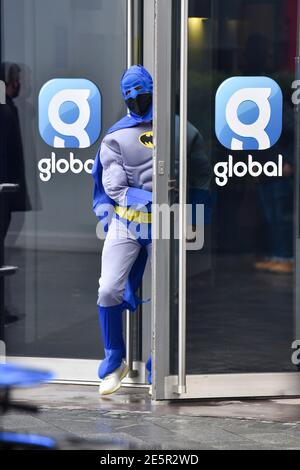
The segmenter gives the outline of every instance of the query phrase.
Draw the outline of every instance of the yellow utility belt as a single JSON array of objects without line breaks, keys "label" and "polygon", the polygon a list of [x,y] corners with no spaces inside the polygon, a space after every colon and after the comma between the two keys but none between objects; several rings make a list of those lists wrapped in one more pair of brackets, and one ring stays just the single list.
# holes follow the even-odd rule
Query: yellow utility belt
[{"label": "yellow utility belt", "polygon": [[152,222],[152,214],[150,213],[138,211],[135,210],[130,208],[118,206],[115,206],[115,213],[120,217],[124,219],[129,221],[129,222],[149,224]]}]

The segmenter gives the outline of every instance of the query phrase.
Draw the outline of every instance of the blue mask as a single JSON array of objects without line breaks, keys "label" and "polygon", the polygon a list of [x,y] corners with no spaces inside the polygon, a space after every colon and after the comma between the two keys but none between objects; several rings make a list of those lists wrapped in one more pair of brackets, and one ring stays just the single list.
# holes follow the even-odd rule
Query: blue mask
[{"label": "blue mask", "polygon": [[148,71],[142,65],[136,65],[129,68],[124,74],[121,80],[121,91],[130,113],[131,117],[138,123],[151,121],[153,116],[153,106],[152,102],[153,84],[152,78]]}]

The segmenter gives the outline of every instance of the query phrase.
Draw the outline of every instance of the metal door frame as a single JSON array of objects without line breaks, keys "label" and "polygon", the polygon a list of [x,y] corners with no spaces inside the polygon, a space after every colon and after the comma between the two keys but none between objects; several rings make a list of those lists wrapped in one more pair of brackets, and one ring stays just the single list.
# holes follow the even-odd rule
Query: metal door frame
[{"label": "metal door frame", "polygon": [[[152,290],[152,344],[153,366],[153,400],[208,398],[295,396],[300,394],[300,374],[296,372],[286,373],[276,373],[185,375],[185,331],[179,331],[181,354],[179,353],[179,377],[170,375],[170,322],[169,318],[170,306],[170,241],[158,239],[159,229],[159,222],[157,212],[154,207],[153,222]],[[171,96],[172,72],[172,0],[154,0],[155,15],[153,20],[155,36],[154,55],[154,77],[155,81],[154,114],[154,136],[155,148],[154,157],[153,194],[154,204],[169,204],[169,198],[168,185],[170,177],[171,147],[171,113],[172,109]],[[296,238],[297,248],[297,281],[299,276],[299,260],[300,239],[299,234]],[[178,302],[181,307],[181,325],[184,325],[184,308],[185,298],[179,298]],[[187,62],[187,48],[183,47],[181,61],[181,67],[185,67]],[[186,41],[186,29],[182,28],[181,35],[181,41]],[[182,5],[182,18],[187,12],[187,6]],[[296,301],[299,306],[299,286],[296,290]],[[181,69],[181,76],[185,81],[187,71]],[[183,285],[179,294],[185,296],[185,290]],[[182,127],[180,137],[184,139],[184,128]],[[296,326],[300,338],[299,319]],[[181,86],[181,93],[184,93],[185,82]],[[299,194],[297,194],[297,204],[299,213]],[[297,212],[297,232],[299,225],[299,216]],[[296,175],[299,179],[299,167]],[[181,0],[183,4],[189,0]],[[185,149],[181,149],[182,157]],[[163,166],[164,172],[159,171]],[[184,217],[183,210],[180,217]]]}]

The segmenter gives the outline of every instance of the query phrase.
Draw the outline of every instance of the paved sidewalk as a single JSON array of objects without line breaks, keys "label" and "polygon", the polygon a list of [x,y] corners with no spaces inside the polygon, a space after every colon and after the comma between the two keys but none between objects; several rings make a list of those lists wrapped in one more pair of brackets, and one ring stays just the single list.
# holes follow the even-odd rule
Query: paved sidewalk
[{"label": "paved sidewalk", "polygon": [[30,415],[10,413],[0,420],[6,430],[38,433],[56,438],[61,448],[126,449],[130,448],[147,449],[187,449],[191,450],[206,449],[300,449],[300,399],[289,399],[261,401],[201,401],[152,404],[146,389],[122,388],[116,395],[100,399],[95,386],[55,385],[46,385],[38,388],[14,392],[14,398],[19,401],[29,401],[41,407],[41,412],[37,415]]}]

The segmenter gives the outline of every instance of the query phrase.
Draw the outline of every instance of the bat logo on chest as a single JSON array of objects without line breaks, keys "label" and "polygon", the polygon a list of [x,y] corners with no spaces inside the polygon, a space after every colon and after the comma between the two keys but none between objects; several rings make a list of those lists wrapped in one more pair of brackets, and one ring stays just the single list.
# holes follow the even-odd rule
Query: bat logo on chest
[{"label": "bat logo on chest", "polygon": [[153,139],[153,131],[148,131],[150,132],[146,132],[140,135],[139,140],[139,141],[144,147],[152,149],[154,148]]}]

